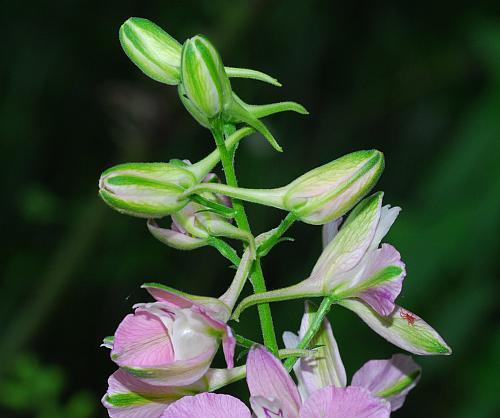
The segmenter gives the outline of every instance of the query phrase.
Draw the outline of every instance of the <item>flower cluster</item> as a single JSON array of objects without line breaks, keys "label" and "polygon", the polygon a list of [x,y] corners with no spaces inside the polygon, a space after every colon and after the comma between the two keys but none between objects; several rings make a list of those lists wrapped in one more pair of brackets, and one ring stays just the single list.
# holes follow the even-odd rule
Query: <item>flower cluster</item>
[{"label": "flower cluster", "polygon": [[[240,400],[228,395],[210,393],[246,376],[250,396],[249,405],[257,417],[315,418],[321,416],[344,418],[384,418],[402,406],[406,396],[420,379],[421,369],[408,355],[396,354],[390,360],[370,360],[355,373],[349,386],[332,328],[326,317],[333,306],[342,306],[354,312],[374,331],[398,347],[416,355],[450,354],[451,350],[435,330],[419,317],[396,304],[407,271],[397,249],[382,241],[399,214],[400,208],[382,204],[383,192],[378,192],[366,197],[376,183],[384,168],[384,155],[376,150],[355,151],[309,171],[283,187],[268,189],[242,188],[238,186],[233,160],[239,141],[253,134],[260,134],[278,151],[283,150],[261,119],[284,110],[307,114],[303,106],[293,102],[282,102],[264,105],[248,105],[234,92],[230,80],[237,77],[256,80],[279,86],[277,80],[259,71],[225,66],[218,51],[204,36],[194,36],[181,44],[158,26],[146,19],[130,18],[120,28],[121,45],[130,59],[144,74],[161,83],[177,87],[181,103],[199,124],[211,132],[217,149],[197,163],[176,159],[166,162],[121,164],[104,171],[99,181],[99,194],[106,204],[121,213],[146,219],[147,228],[156,239],[174,249],[191,250],[210,245],[235,266],[236,272],[226,292],[218,298],[190,295],[158,283],[147,283],[142,286],[154,300],[134,306],[134,311],[123,319],[112,336],[103,340],[118,368],[109,379],[103,403],[112,418],[144,418],[251,417],[250,409]],[[296,221],[323,226],[323,250],[309,276],[289,287],[267,291],[260,262]],[[269,303],[278,301],[322,297],[319,307],[307,302],[299,333],[284,332],[284,349],[278,347]],[[278,226],[257,236],[252,234],[243,202],[251,202],[287,211],[287,215]],[[257,304],[263,340],[257,343],[237,334],[227,323],[231,320],[238,321],[244,310]],[[223,352],[228,368],[214,369],[211,364],[220,347]],[[235,366],[235,345],[241,345],[247,355],[246,364]],[[249,277],[255,293],[239,301],[239,296]],[[221,161],[226,181],[222,183],[212,171]],[[233,240],[241,241],[243,248],[240,252],[233,247]],[[171,219],[171,228],[161,226],[168,215]],[[297,380],[297,386],[288,373],[293,369]]]}]

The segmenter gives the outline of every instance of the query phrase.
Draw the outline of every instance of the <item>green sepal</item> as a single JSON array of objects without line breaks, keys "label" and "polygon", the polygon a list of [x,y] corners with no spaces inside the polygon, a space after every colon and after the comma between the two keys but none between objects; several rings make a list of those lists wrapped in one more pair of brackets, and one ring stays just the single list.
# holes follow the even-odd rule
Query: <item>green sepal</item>
[{"label": "green sepal", "polygon": [[258,119],[262,118],[278,113],[289,111],[295,112],[304,115],[308,115],[309,113],[303,106],[295,102],[290,101],[261,105],[252,105],[245,102],[240,98],[233,92],[233,99],[247,111],[253,116]]},{"label": "green sepal", "polygon": [[239,123],[243,122],[250,126],[263,135],[275,150],[279,152],[283,151],[282,147],[278,143],[274,137],[265,125],[258,119],[247,110],[239,103],[237,101],[233,100],[230,105],[227,109],[225,113],[226,116],[230,122]]},{"label": "green sepal", "polygon": [[281,88],[282,84],[279,81],[272,77],[260,71],[249,69],[243,68],[227,67],[226,65],[225,70],[227,75],[231,78],[240,78],[251,79],[264,82]]}]

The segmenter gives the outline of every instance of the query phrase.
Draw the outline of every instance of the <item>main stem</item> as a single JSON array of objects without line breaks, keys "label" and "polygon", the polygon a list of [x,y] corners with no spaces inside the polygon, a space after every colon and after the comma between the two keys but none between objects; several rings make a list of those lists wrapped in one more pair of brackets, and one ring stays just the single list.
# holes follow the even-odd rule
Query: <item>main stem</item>
[{"label": "main stem", "polygon": [[[234,167],[233,159],[227,149],[224,141],[222,124],[218,123],[212,131],[220,156],[225,175],[226,182],[229,186],[238,187],[238,184]],[[258,311],[264,343],[267,348],[276,356],[278,356],[278,346],[276,338],[272,316],[269,304],[262,304],[258,306]],[[253,264],[251,274],[251,281],[255,293],[262,293],[267,291],[259,257],[257,256]],[[241,201],[237,199],[232,199],[233,208],[235,211],[235,220],[238,227],[244,231],[251,232],[250,226],[246,214],[245,209]]]},{"label": "main stem", "polygon": [[[331,307],[335,300],[331,297],[325,297],[319,307],[315,314],[314,319],[296,348],[299,349],[306,349],[320,328],[324,318],[329,312]],[[285,361],[284,366],[289,372],[291,371],[298,358],[290,358]]]}]

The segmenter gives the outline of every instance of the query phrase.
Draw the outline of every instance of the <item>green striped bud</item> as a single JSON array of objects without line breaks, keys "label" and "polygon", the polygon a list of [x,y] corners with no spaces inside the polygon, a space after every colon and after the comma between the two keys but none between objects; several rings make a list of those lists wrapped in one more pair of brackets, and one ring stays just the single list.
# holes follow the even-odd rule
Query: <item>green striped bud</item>
[{"label": "green striped bud", "polygon": [[[128,163],[115,166],[103,172],[99,181],[99,193],[102,199],[112,208],[122,213],[143,218],[160,218],[181,210],[190,200],[182,196],[183,192],[197,183],[202,181],[221,159],[217,149],[196,163],[192,164],[177,160],[173,160],[169,163]],[[239,141],[253,132],[251,128],[245,127],[234,132],[226,140],[226,147],[230,148],[235,146]]]},{"label": "green striped bud", "polygon": [[210,120],[223,113],[224,110],[228,109],[232,101],[232,92],[230,82],[223,65],[221,57],[215,48],[208,40],[201,36],[196,36],[187,40],[184,44],[182,49],[181,66],[181,78],[185,96],[198,111]]},{"label": "green striped bud", "polygon": [[146,19],[133,17],[128,19],[121,27],[119,33],[119,38],[123,49],[127,55],[136,66],[149,77],[159,82],[171,85],[177,85],[180,80],[180,57],[182,48],[181,44],[158,26],[152,22]]},{"label": "green striped bud", "polygon": [[[182,45],[175,39],[154,23],[147,19],[142,18],[132,17],[127,20],[121,27],[119,33],[120,42],[125,52],[135,65],[148,76],[159,82],[171,85],[178,85],[180,82],[180,69]],[[226,67],[226,72],[229,77],[252,79],[278,86],[282,86],[276,79],[262,72],[255,70],[242,68]]]},{"label": "green striped bud", "polygon": [[311,224],[322,225],[343,215],[365,196],[373,187],[378,180],[384,168],[384,161],[383,154],[376,150],[353,152],[327,164],[310,171],[289,184],[284,199],[284,206],[301,220]]},{"label": "green striped bud", "polygon": [[251,189],[241,188],[220,184],[199,183],[184,194],[188,195],[208,191],[227,195],[233,198],[275,207],[289,211],[298,219],[309,224],[320,225],[325,224],[345,214],[371,190],[382,173],[384,166],[384,158],[382,153],[376,150],[369,150],[350,153],[329,163],[312,170],[301,176],[286,186],[274,189]]},{"label": "green striped bud", "polygon": [[119,212],[133,216],[144,218],[160,218],[171,214],[183,208],[190,201],[185,198],[179,198],[183,191],[197,182],[196,178],[189,170],[167,163],[130,163],[118,165],[107,170],[102,175],[99,182],[99,194],[106,204]]}]

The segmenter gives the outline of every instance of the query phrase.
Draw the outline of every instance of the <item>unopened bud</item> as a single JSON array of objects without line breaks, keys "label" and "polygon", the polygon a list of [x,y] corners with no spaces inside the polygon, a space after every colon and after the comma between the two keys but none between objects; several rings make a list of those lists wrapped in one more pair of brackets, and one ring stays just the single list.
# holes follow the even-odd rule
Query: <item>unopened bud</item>
[{"label": "unopened bud", "polygon": [[116,166],[104,172],[99,181],[99,193],[102,199],[111,207],[119,212],[138,217],[149,218],[160,218],[179,210],[188,203],[188,199],[180,197],[183,191],[196,183],[196,178],[189,170],[166,163],[130,163]]},{"label": "unopened bud", "polygon": [[[204,179],[220,160],[219,150],[215,150],[198,162],[191,165],[178,160],[173,160],[169,163],[130,163],[117,165],[105,171],[99,181],[99,193],[102,199],[111,207],[119,212],[138,217],[149,218],[160,218],[171,214],[183,208],[190,200],[181,195],[187,189]],[[226,147],[230,148],[236,145],[240,140],[254,132],[251,128],[245,127],[234,132],[226,140]]]},{"label": "unopened bud", "polygon": [[307,223],[320,225],[342,216],[367,194],[375,184],[383,171],[384,165],[383,153],[375,150],[353,152],[330,163],[317,168],[305,174],[290,184],[284,197],[284,207],[295,214],[298,218]]},{"label": "unopened bud", "polygon": [[181,230],[173,224],[171,229],[161,228],[154,220],[150,219],[147,224],[149,230],[153,236],[163,243],[173,248],[180,250],[193,250],[205,246],[209,244],[209,240],[194,237]]},{"label": "unopened bud", "polygon": [[174,85],[179,84],[180,78],[180,59],[182,46],[179,42],[158,26],[152,22],[146,19],[133,17],[128,19],[121,27],[119,32],[119,36],[122,47],[125,52],[135,65],[148,76],[155,80],[165,84]]},{"label": "unopened bud", "polygon": [[201,36],[196,36],[185,41],[182,49],[181,68],[181,78],[185,94],[195,108],[209,119],[211,119],[220,114],[230,105],[232,98],[231,86],[223,65],[221,57],[215,48],[208,40]]},{"label": "unopened bud", "polygon": [[[182,232],[194,238],[204,240],[208,240],[212,237],[225,237],[240,240],[246,242],[249,246],[252,259],[255,255],[256,251],[254,238],[251,233],[238,228],[228,220],[215,213],[203,206],[195,202],[191,202],[177,212],[172,214],[173,225]],[[207,201],[212,201],[225,206],[225,196],[204,193],[203,198]],[[211,180],[211,174],[204,180],[208,182],[212,181],[217,182],[217,176]]]},{"label": "unopened bud", "polygon": [[367,194],[375,184],[383,171],[384,163],[383,154],[376,150],[354,152],[308,172],[286,186],[275,189],[245,189],[216,184],[199,184],[187,191],[185,195],[209,191],[224,194],[231,197],[278,208],[288,210],[298,219],[306,223],[318,225],[324,224],[343,215]]}]

